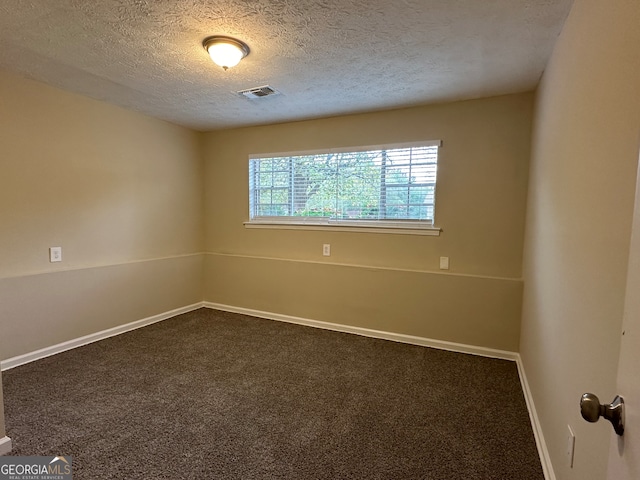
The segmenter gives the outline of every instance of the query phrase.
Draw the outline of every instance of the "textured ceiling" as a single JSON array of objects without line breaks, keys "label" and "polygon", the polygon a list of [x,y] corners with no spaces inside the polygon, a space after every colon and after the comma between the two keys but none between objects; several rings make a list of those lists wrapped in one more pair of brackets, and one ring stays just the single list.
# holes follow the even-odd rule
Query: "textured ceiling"
[{"label": "textured ceiling", "polygon": [[[287,121],[527,91],[536,87],[573,0],[147,0],[2,0],[0,7],[0,68],[182,125],[201,130]],[[209,35],[230,35],[247,42],[252,52],[238,66],[226,72],[211,62],[201,43]],[[268,84],[282,94],[253,100],[240,96],[235,91]]]}]

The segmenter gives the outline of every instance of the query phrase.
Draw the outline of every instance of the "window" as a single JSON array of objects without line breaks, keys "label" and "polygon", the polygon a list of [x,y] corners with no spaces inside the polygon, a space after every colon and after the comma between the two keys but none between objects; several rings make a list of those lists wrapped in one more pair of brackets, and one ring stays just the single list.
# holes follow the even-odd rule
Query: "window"
[{"label": "window", "polygon": [[249,162],[250,224],[371,227],[410,229],[433,229],[438,151],[441,141],[430,141],[417,144],[334,151],[310,152],[273,156],[251,156]]}]

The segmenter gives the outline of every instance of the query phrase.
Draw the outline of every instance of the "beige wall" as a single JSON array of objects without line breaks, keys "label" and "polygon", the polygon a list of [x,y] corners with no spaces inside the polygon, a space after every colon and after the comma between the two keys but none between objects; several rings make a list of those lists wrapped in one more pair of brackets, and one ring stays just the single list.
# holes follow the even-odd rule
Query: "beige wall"
[{"label": "beige wall", "polygon": [[[581,393],[592,391],[608,402],[615,396],[615,375],[618,359],[638,152],[640,124],[640,4],[635,0],[576,0],[539,88],[535,115],[525,247],[524,274],[525,283],[521,341],[521,353],[556,475],[559,480],[605,479],[611,427],[606,421],[588,425],[580,416],[578,406]],[[568,423],[576,434],[575,467],[569,470],[565,462],[566,435]]]},{"label": "beige wall", "polygon": [[[4,359],[200,301],[202,297],[203,195],[201,137],[198,133],[91,99],[68,93],[0,71],[0,89],[3,93],[0,114],[0,167],[2,182],[0,190],[0,333],[0,351]],[[48,249],[51,245],[63,247],[63,263],[48,263]]]},{"label": "beige wall", "polygon": [[98,332],[107,329],[201,302],[202,298],[202,278],[203,260],[201,254],[81,269],[0,279],[0,311],[2,338],[0,344],[4,359],[10,358]]},{"label": "beige wall", "polygon": [[[207,134],[205,144],[206,177],[205,192],[206,264],[205,301],[321,320],[507,350],[518,350],[522,247],[532,111],[532,94],[521,94],[471,101],[276,125],[219,131]],[[248,219],[248,154],[418,141],[442,139],[437,188],[436,224],[444,230],[440,237],[361,233],[245,229],[242,223]],[[450,256],[452,269],[445,275],[438,270],[439,256]],[[331,243],[331,258],[321,256],[322,243]],[[467,310],[459,304],[467,300]]]}]

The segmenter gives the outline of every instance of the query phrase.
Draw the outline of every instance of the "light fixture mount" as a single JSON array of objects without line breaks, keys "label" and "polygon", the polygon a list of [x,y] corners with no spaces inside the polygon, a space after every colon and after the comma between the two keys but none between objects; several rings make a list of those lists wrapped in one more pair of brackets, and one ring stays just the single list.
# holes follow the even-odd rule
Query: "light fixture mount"
[{"label": "light fixture mount", "polygon": [[247,44],[235,38],[221,35],[209,36],[203,40],[203,46],[209,54],[214,62],[225,70],[236,65],[251,52]]}]

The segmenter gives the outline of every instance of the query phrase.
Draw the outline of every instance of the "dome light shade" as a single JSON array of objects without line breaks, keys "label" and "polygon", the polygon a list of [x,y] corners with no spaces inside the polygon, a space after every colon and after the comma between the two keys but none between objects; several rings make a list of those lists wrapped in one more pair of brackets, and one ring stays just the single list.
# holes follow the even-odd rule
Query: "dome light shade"
[{"label": "dome light shade", "polygon": [[238,64],[243,58],[249,54],[249,48],[245,43],[233,38],[224,36],[212,36],[207,38],[203,41],[203,45],[209,54],[214,63],[226,70]]}]

